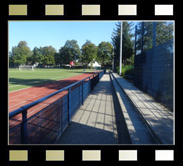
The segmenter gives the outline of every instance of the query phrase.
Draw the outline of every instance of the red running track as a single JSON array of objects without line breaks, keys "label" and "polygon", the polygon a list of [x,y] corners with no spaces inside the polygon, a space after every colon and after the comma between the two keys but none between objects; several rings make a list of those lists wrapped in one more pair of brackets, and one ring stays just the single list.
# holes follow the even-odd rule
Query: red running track
[{"label": "red running track", "polygon": [[[85,78],[93,75],[95,73],[86,73],[88,74],[84,74],[72,77],[49,83],[43,84],[41,85],[28,88],[12,92],[9,93],[9,112],[11,112],[25,105],[33,102],[39,99],[57,91],[60,89],[61,89],[72,84]],[[30,117],[44,108],[49,105],[63,96],[69,92],[67,90],[57,94],[41,103],[40,103],[33,107],[28,110],[27,115],[28,119]],[[14,119],[12,121],[10,118],[9,123],[9,127],[11,128],[15,126],[20,123],[22,119],[22,115],[20,114],[19,114],[12,118]]]}]

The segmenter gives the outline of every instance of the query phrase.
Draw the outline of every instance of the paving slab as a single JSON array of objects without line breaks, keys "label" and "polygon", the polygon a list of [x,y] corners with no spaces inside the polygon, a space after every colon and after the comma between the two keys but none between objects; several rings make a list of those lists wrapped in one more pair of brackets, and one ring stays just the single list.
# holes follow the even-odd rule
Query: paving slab
[{"label": "paving slab", "polygon": [[84,103],[79,109],[74,116],[71,121],[71,123],[65,130],[62,134],[61,137],[53,144],[108,144],[118,144],[118,137],[117,132],[115,115],[114,110],[112,93],[111,92],[111,87],[110,78],[108,73],[105,73],[99,82],[91,93],[87,98]]},{"label": "paving slab", "polygon": [[[120,119],[124,119],[125,123],[123,123],[123,126],[126,126],[130,140],[130,141],[126,142],[127,141],[123,139],[124,135],[124,133],[120,139],[125,141],[125,145],[126,144],[137,144],[144,145],[159,144],[157,140],[155,139],[153,135],[148,128],[146,124],[145,124],[140,116],[130,101],[130,99],[125,94],[120,87],[117,82],[113,77],[111,77],[115,92],[117,100],[119,101],[119,109],[121,112],[123,116],[123,118],[121,117]],[[129,138],[124,138],[127,139]],[[127,136],[127,133],[126,134]]]},{"label": "paving slab", "polygon": [[121,77],[117,74],[116,73],[112,73],[116,81],[117,81],[121,88],[123,90],[142,117],[160,142],[160,143],[165,144],[174,144],[174,116],[172,112],[171,112],[162,105],[149,96]]}]

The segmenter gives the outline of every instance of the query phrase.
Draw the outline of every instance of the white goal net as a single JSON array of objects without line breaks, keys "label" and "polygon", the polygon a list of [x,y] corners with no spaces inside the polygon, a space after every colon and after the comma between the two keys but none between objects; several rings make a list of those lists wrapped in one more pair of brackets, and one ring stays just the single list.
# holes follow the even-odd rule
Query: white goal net
[{"label": "white goal net", "polygon": [[19,71],[25,70],[29,70],[34,71],[35,69],[36,68],[32,65],[20,65],[19,67]]}]

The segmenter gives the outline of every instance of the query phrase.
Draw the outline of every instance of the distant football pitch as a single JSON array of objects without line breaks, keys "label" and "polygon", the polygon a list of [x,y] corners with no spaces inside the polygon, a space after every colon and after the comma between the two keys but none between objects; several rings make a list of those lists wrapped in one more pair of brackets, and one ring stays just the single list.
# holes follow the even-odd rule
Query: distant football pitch
[{"label": "distant football pitch", "polygon": [[34,86],[50,82],[67,78],[83,74],[88,72],[92,72],[95,70],[93,69],[86,69],[86,71],[83,71],[83,69],[37,69],[34,71],[20,71],[17,69],[9,69],[9,92],[11,92],[17,90]]}]

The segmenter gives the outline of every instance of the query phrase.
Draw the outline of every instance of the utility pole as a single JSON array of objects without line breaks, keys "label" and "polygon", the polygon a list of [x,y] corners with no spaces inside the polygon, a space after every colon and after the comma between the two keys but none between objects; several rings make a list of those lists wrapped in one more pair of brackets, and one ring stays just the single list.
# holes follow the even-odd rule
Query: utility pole
[{"label": "utility pole", "polygon": [[120,63],[119,61],[120,65],[119,63],[120,69],[119,74],[121,77],[122,69],[122,35],[123,27],[123,23],[121,20],[121,26],[120,39]]}]

